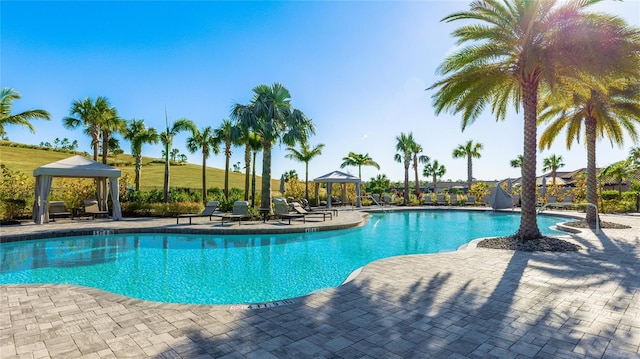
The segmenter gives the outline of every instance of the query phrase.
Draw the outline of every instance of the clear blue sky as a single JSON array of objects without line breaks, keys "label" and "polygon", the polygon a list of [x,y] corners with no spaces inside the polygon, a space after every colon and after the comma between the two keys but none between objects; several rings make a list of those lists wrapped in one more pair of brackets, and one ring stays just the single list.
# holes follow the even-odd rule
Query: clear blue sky
[{"label": "clear blue sky", "polygon": [[[68,115],[72,101],[89,97],[106,96],[125,119],[144,119],[147,125],[162,130],[165,125],[165,106],[171,121],[184,117],[192,120],[201,128],[208,126],[216,127],[227,117],[233,103],[248,103],[255,85],[281,82],[291,91],[293,107],[303,110],[313,121],[317,131],[310,144],[326,144],[322,155],[310,163],[310,179],[337,169],[348,152],[367,153],[381,165],[380,171],[370,167],[363,167],[363,179],[367,180],[381,172],[393,180],[403,180],[403,166],[393,160],[396,136],[411,131],[427,155],[445,165],[447,172],[444,179],[466,179],[466,160],[451,158],[452,149],[470,139],[484,144],[482,158],[474,160],[474,177],[487,180],[519,177],[519,170],[510,167],[509,162],[522,152],[522,114],[513,114],[504,122],[496,123],[493,115],[487,112],[462,134],[459,117],[444,114],[436,117],[432,108],[432,91],[424,90],[437,80],[436,68],[454,47],[451,31],[459,25],[439,22],[446,15],[469,7],[466,1],[361,2],[357,1],[311,2],[155,2],[141,1],[119,2],[15,2],[3,0],[1,4],[1,39],[0,86],[15,88],[23,97],[15,103],[13,113],[39,107],[52,113],[52,121],[34,121],[37,130],[35,136],[24,127],[11,126],[6,128],[10,140],[34,144],[59,138],[78,139],[81,150],[90,152],[90,139],[79,130],[65,130],[61,120]],[[586,167],[586,152],[582,144],[575,144],[570,152],[565,150],[563,136],[555,146],[538,154],[538,175],[541,171],[542,158],[554,154],[563,155],[566,171]],[[640,0],[629,0],[624,2],[608,1],[593,9],[619,15],[636,27],[640,27]],[[629,140],[621,149],[606,142],[598,142],[597,165],[604,166],[627,157],[632,144]],[[304,164],[284,158],[284,147],[275,146],[272,170],[274,179],[292,168],[304,176]],[[177,136],[173,145],[187,155],[191,163],[201,164],[201,155],[186,151],[186,133]],[[161,145],[143,147],[143,155],[160,157]],[[216,155],[208,160],[208,166],[224,168],[224,156]],[[242,148],[235,148],[232,163],[242,161]],[[130,153],[129,142],[121,141],[122,149]],[[345,169],[357,176],[357,167]]]}]

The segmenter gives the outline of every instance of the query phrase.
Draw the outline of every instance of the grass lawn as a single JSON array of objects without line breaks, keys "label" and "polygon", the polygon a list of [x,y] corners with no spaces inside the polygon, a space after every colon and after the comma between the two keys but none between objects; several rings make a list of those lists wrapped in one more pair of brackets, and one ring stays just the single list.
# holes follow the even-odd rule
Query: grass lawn
[{"label": "grass lawn", "polygon": [[[18,170],[26,174],[32,174],[35,169],[43,165],[64,159],[74,155],[70,153],[25,147],[12,146],[13,142],[0,141],[0,163],[13,170]],[[171,166],[170,171],[170,186],[201,189],[202,185],[202,170],[200,165],[186,164]],[[143,163],[140,186],[141,190],[162,189],[164,177],[164,164],[161,159],[143,157]],[[134,177],[134,159],[129,153],[116,156],[108,158],[108,164],[121,169],[123,174],[129,174],[132,185]],[[224,187],[224,169],[207,167],[207,188],[217,187],[221,189]],[[229,177],[230,188],[237,188],[244,189],[244,173],[230,172]],[[256,177],[256,191],[260,192],[261,184],[261,177]],[[279,186],[279,180],[272,180],[272,190],[277,190]]]}]

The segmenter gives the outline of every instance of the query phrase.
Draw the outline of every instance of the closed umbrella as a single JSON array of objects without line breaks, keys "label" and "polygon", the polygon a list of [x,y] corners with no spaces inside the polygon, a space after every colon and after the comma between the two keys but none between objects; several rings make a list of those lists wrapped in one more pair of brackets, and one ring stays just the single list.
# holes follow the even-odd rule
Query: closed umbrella
[{"label": "closed umbrella", "polygon": [[285,180],[284,173],[281,177],[280,182],[280,186],[279,190],[283,195],[286,191],[285,184]]}]

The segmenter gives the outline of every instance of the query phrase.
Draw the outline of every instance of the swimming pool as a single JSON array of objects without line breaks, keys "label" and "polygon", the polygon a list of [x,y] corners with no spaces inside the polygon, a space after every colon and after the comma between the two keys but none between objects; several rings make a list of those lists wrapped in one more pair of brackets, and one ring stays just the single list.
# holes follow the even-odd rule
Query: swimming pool
[{"label": "swimming pool", "polygon": [[[6,243],[0,245],[0,284],[43,283],[61,283],[92,287],[134,298],[161,302],[193,304],[235,304],[267,302],[302,296],[325,288],[338,286],[355,270],[377,259],[400,255],[451,251],[476,238],[514,234],[520,224],[519,214],[488,212],[460,211],[404,211],[372,215],[366,225],[355,229],[297,234],[264,235],[121,234],[101,236],[84,236]],[[566,220],[560,217],[538,216],[538,225],[544,234],[559,234],[548,227]]]}]

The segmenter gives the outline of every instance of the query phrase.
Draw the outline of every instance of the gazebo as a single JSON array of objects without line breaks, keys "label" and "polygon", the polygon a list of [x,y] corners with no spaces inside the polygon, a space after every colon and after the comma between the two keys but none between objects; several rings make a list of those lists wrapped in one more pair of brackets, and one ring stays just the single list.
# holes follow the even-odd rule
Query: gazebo
[{"label": "gazebo", "polygon": [[342,187],[342,192],[341,197],[344,204],[346,198],[346,183],[356,183],[356,207],[361,208],[361,179],[358,177],[338,171],[334,171],[314,179],[315,187],[315,193],[317,204],[319,206],[319,187],[321,183],[327,183],[327,202],[326,207],[331,208],[331,202],[332,192],[331,188],[333,183],[340,183]]},{"label": "gazebo", "polygon": [[[121,170],[86,158],[78,155],[42,166],[34,170],[33,174],[36,179],[35,184],[35,199],[33,209],[33,219],[36,224],[48,223],[49,219],[48,206],[47,205],[53,177],[94,178],[106,189],[106,183],[108,178],[113,206],[112,209],[112,220],[118,220],[122,219],[121,210],[119,200],[119,190],[118,179],[121,175]],[[105,208],[106,197],[101,199]]]}]

